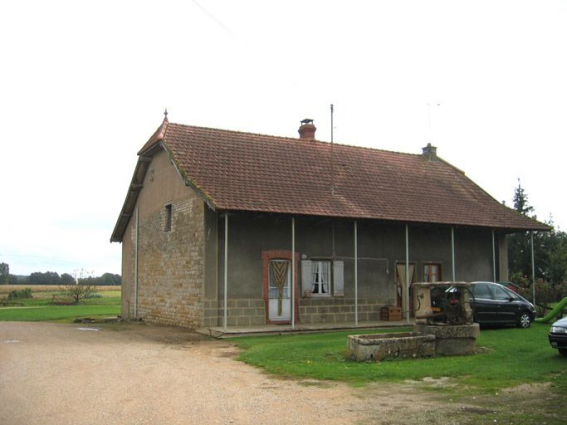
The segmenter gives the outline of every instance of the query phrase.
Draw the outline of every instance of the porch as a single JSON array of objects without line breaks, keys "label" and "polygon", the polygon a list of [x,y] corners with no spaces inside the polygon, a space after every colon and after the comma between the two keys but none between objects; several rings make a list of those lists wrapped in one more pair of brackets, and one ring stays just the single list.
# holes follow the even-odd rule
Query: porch
[{"label": "porch", "polygon": [[397,321],[373,321],[354,323],[356,322],[329,323],[307,324],[296,323],[292,328],[292,324],[278,325],[231,326],[227,327],[220,326],[197,328],[196,332],[219,339],[236,337],[255,336],[284,335],[283,334],[291,335],[294,334],[327,332],[340,331],[364,331],[380,329],[407,327],[413,326],[415,319],[405,320]]}]

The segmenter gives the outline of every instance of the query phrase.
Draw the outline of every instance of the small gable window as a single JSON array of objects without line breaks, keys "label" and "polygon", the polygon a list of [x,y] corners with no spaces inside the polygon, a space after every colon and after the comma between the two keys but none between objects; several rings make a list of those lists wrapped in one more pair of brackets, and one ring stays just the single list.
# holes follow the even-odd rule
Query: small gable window
[{"label": "small gable window", "polygon": [[172,227],[172,206],[173,205],[169,204],[165,206],[165,225],[164,229],[166,233],[167,232],[171,231]]}]

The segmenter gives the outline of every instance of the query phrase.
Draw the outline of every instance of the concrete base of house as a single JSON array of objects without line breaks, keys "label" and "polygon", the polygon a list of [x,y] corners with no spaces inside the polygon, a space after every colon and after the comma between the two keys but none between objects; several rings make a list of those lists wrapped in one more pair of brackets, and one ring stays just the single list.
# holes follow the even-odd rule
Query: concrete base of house
[{"label": "concrete base of house", "polygon": [[267,325],[245,326],[227,326],[227,329],[221,326],[200,328],[195,331],[208,336],[219,338],[226,338],[248,336],[277,335],[304,333],[313,333],[339,331],[356,330],[381,329],[390,328],[411,327],[414,323],[413,318],[408,325],[407,320],[397,321],[371,321],[359,322],[358,325],[353,322],[331,323],[309,324],[296,324],[293,328],[291,324],[281,325]]}]

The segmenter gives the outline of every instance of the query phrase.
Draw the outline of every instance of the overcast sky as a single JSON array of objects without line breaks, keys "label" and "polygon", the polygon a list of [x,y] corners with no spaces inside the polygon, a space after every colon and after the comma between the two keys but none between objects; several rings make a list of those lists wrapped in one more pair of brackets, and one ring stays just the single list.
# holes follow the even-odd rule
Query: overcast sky
[{"label": "overcast sky", "polygon": [[301,118],[314,118],[319,140],[330,140],[330,103],[335,104],[335,142],[417,154],[429,142],[438,147],[438,155],[458,167],[496,199],[510,205],[519,177],[540,220],[552,218],[563,231],[567,228],[566,158],[567,128],[567,1],[457,1],[400,0],[388,1],[287,1],[187,0],[134,1],[20,0],[0,3],[0,262],[8,263],[13,274],[27,274],[36,271],[120,273],[120,245],[109,241],[136,163],[136,153],[162,121],[166,106],[171,122],[283,136],[296,137]]}]

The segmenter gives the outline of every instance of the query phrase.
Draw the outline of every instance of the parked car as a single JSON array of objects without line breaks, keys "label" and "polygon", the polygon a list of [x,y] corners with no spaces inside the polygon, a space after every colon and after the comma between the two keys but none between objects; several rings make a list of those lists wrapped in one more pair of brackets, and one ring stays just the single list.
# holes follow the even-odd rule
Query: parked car
[{"label": "parked car", "polygon": [[548,335],[549,341],[552,347],[559,350],[560,355],[567,356],[567,316],[553,323],[551,327]]},{"label": "parked car", "polygon": [[[515,325],[521,328],[529,328],[536,315],[536,310],[534,305],[516,293],[499,284],[479,281],[471,283],[469,300],[474,316],[474,321],[482,325]],[[432,291],[431,295],[432,301],[432,308],[434,312],[442,312],[444,303],[450,293],[457,290],[454,286],[449,288],[440,290]]]}]

